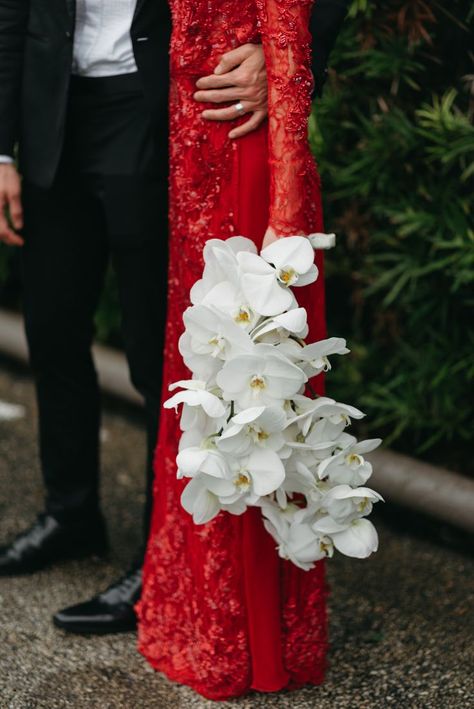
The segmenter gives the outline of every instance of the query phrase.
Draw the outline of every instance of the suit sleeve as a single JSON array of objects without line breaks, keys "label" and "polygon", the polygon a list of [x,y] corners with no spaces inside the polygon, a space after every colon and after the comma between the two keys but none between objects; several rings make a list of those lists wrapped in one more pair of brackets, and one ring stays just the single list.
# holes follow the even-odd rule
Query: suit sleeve
[{"label": "suit sleeve", "polygon": [[15,143],[18,137],[21,86],[25,40],[29,9],[29,0],[0,0],[0,154],[13,155]]},{"label": "suit sleeve", "polygon": [[327,76],[327,67],[330,55],[342,26],[352,0],[316,0],[313,9],[310,20],[310,29],[312,37],[312,70],[315,82],[315,93],[320,96]]},{"label": "suit sleeve", "polygon": [[312,196],[317,188],[318,179],[315,164],[308,144],[308,119],[310,114],[313,83],[311,68],[311,36],[309,30],[309,22],[313,0],[255,0],[258,11],[261,39],[265,55],[268,81],[269,131],[270,202],[269,225],[281,236],[309,233],[314,222],[315,201]]}]

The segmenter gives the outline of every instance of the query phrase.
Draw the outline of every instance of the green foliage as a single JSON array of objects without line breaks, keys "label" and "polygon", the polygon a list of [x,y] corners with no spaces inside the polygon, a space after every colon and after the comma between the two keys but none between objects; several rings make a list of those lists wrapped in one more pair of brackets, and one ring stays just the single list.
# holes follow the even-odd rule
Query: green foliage
[{"label": "green foliage", "polygon": [[472,432],[472,406],[468,392],[474,378],[474,333],[470,326],[474,273],[474,231],[470,216],[474,154],[474,131],[472,124],[474,77],[468,75],[468,3],[454,0],[447,11],[440,3],[420,0],[355,0],[335,51],[329,86],[323,99],[316,103],[310,134],[323,179],[327,227],[337,231],[340,245],[327,257],[329,326],[331,334],[348,334],[352,355],[342,359],[328,383],[330,394],[359,404],[368,412],[367,432],[381,431],[387,442],[457,467],[467,467],[467,441]]}]

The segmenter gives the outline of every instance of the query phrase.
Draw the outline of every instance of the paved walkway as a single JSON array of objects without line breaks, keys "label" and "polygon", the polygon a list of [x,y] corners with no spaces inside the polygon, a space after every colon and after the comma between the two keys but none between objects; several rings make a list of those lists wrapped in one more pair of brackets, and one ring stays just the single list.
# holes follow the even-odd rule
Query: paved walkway
[{"label": "paved walkway", "polygon": [[[0,709],[207,709],[213,706],[264,709],[470,709],[474,704],[474,663],[473,630],[474,563],[468,557],[392,531],[380,524],[381,550],[372,560],[364,562],[337,558],[328,565],[331,587],[331,665],[325,686],[277,695],[253,695],[236,701],[216,704],[202,699],[187,688],[172,684],[151,670],[136,651],[134,634],[97,638],[69,637],[51,627],[50,616],[56,609],[88,596],[108,583],[127,565],[138,542],[142,501],[142,432],[138,424],[112,411],[104,419],[103,496],[114,550],[110,562],[71,562],[28,578],[0,579]],[[26,376],[0,368],[0,400],[26,406],[26,417],[10,421],[0,420],[0,540],[5,540],[31,522],[42,501],[34,440],[35,418],[32,384]]]}]

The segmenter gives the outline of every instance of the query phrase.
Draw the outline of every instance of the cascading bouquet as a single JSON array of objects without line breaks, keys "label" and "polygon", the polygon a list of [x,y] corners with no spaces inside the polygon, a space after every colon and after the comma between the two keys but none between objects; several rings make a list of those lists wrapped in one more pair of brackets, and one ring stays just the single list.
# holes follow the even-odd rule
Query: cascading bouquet
[{"label": "cascading bouquet", "polygon": [[365,486],[373,468],[363,455],[380,445],[380,439],[359,441],[345,431],[352,418],[359,419],[365,414],[355,408],[324,396],[308,395],[309,379],[330,369],[329,355],[349,353],[344,339],[331,338],[307,345],[304,339],[308,336],[307,311],[299,306],[292,288],[315,282],[319,274],[314,261],[314,248],[331,248],[335,235],[317,234],[310,237],[288,237],[277,240],[259,254],[253,242],[243,237],[208,241],[204,247],[204,274],[191,290],[191,305],[184,314],[185,331],[180,340],[180,352],[193,378],[172,384],[169,390],[182,389],[165,402],[166,409],[183,405],[180,423],[182,432],[177,460],[178,478],[190,478],[180,500],[197,525],[207,523],[222,511],[240,516],[250,506],[260,506],[266,528],[276,541],[279,555],[305,570],[313,567],[315,561],[333,554],[334,548],[347,556],[366,558],[379,547],[376,529],[366,517],[381,496]]}]

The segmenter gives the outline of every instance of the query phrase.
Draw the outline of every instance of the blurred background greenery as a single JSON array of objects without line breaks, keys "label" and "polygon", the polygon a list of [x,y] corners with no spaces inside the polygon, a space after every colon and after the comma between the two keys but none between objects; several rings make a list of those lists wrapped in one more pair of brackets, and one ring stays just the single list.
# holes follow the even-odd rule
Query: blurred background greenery
[{"label": "blurred background greenery", "polygon": [[[474,78],[469,43],[474,4],[464,0],[354,0],[331,61],[332,66],[324,97],[316,102],[311,127],[311,139],[323,179],[327,229],[338,233],[338,248],[327,257],[328,333],[347,337],[352,354],[339,360],[328,380],[328,394],[359,406],[368,413],[365,433],[382,435],[392,447],[468,473],[471,460],[469,442],[473,426],[474,337],[470,307],[473,303],[474,257],[474,231],[469,212],[474,168]],[[120,344],[118,303],[114,279],[111,273],[97,317],[98,338],[114,345]],[[0,304],[16,307],[18,303],[18,255],[0,247]]]},{"label": "blurred background greenery", "polygon": [[472,204],[474,161],[474,78],[469,47],[469,28],[474,11],[472,2],[424,0],[354,0],[332,59],[332,68],[323,100],[316,103],[310,132],[323,180],[326,226],[338,234],[338,248],[327,256],[327,289],[329,332],[346,336],[353,354],[340,360],[332,377],[328,377],[328,394],[355,403],[368,413],[366,425],[370,433],[380,432],[391,446],[464,471],[472,470],[469,442],[473,432],[474,331],[472,325],[474,265],[474,231],[469,209]]}]

